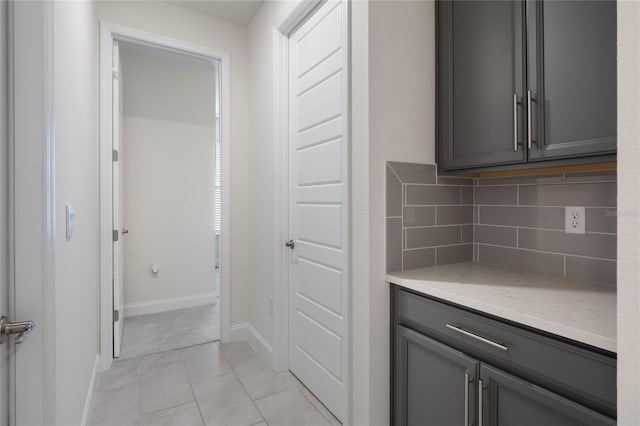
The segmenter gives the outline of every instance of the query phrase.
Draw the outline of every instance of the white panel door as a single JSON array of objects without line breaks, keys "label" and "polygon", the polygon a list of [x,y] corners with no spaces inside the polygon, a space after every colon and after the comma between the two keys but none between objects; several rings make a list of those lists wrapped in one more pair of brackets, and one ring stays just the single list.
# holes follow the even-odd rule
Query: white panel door
[{"label": "white panel door", "polygon": [[122,122],[123,111],[122,92],[122,75],[118,42],[114,42],[113,51],[113,74],[114,78],[113,91],[113,128],[112,132],[113,138],[113,150],[117,152],[117,157],[113,163],[113,229],[117,232],[118,240],[113,242],[113,310],[118,312],[118,318],[113,323],[113,339],[114,357],[116,358],[120,356],[124,318],[124,236],[123,232],[124,228],[124,175],[123,170],[124,158]]},{"label": "white panel door", "polygon": [[330,1],[323,4],[290,36],[289,49],[290,143],[289,192],[290,208],[290,234],[295,243],[290,262],[290,287],[289,350],[290,370],[343,422],[347,420],[348,384],[348,263],[349,259],[348,218],[349,211],[348,194],[347,84],[346,59],[346,4],[342,1]]},{"label": "white panel door", "polygon": [[8,140],[11,154],[7,159],[11,172],[3,176],[9,179],[9,240],[8,244],[9,264],[9,295],[7,315],[11,321],[33,320],[35,327],[18,346],[13,338],[1,345],[9,347],[9,404],[7,408],[10,425],[54,425],[56,362],[55,331],[60,325],[55,324],[55,287],[65,283],[56,283],[54,271],[55,234],[60,235],[55,226],[54,147],[52,57],[53,2],[31,1],[12,1],[8,3],[9,32],[9,66],[12,77],[12,94],[8,97],[12,118],[12,132]]}]

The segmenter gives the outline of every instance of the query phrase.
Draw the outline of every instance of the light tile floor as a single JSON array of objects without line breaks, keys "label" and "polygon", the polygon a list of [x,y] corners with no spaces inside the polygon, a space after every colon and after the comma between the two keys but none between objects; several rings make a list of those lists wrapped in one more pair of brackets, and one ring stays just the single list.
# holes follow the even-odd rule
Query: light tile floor
[{"label": "light tile floor", "polygon": [[121,353],[119,359],[126,359],[195,345],[213,341],[219,339],[219,302],[215,304],[159,313],[125,318],[123,328],[123,335]]},{"label": "light tile floor", "polygon": [[276,372],[269,368],[255,351],[245,342],[222,344],[214,342],[206,344],[115,362],[112,368],[100,375],[95,392],[92,421],[93,426],[163,425],[170,426],[222,425],[235,426],[267,425],[272,426],[340,425],[339,421],[289,372]]}]

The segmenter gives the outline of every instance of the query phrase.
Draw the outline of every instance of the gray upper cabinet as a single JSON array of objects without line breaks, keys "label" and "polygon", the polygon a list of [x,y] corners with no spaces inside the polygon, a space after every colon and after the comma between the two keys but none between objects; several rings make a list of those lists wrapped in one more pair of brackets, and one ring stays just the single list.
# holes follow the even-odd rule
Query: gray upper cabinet
[{"label": "gray upper cabinet", "polygon": [[438,122],[439,140],[443,142],[441,146],[441,162],[447,168],[454,169],[472,167],[482,164],[511,164],[525,162],[525,153],[521,146],[524,135],[522,97],[524,85],[524,72],[523,59],[525,40],[523,31],[524,25],[524,8],[522,3],[505,1],[453,1],[449,2],[437,2],[439,27],[438,74]]},{"label": "gray upper cabinet", "polygon": [[439,170],[445,172],[499,167],[512,169],[552,160],[555,165],[585,162],[585,158],[611,160],[616,148],[616,1],[478,1],[437,1],[437,134]]},{"label": "gray upper cabinet", "polygon": [[531,95],[531,131],[532,147],[529,152],[529,161],[577,157],[597,154],[616,153],[616,1],[530,1],[526,4],[528,24],[528,89]]}]

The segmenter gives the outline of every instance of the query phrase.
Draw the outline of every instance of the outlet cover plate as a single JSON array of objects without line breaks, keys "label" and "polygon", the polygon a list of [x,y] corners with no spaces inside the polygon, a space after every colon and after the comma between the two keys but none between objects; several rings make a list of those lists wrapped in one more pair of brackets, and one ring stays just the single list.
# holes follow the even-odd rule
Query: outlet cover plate
[{"label": "outlet cover plate", "polygon": [[585,229],[586,215],[584,206],[569,206],[565,208],[565,233],[576,234],[585,234]]}]

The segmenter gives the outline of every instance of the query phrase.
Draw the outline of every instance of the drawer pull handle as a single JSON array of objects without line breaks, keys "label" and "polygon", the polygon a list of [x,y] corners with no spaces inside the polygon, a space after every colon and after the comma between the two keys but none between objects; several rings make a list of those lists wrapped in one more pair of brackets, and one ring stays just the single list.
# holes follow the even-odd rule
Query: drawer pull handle
[{"label": "drawer pull handle", "polygon": [[465,371],[464,378],[464,405],[465,403],[464,410],[464,426],[469,426],[469,373]]},{"label": "drawer pull handle", "polygon": [[527,121],[527,129],[528,149],[531,150],[532,148],[532,95],[530,90],[528,90],[527,93],[527,112],[528,116]]},{"label": "drawer pull handle", "polygon": [[483,426],[483,383],[481,379],[479,379],[478,382],[478,424],[479,426]]},{"label": "drawer pull handle", "polygon": [[517,94],[514,94],[513,97],[513,148],[514,152],[517,152],[519,143],[518,142],[518,116],[517,107],[518,103]]},{"label": "drawer pull handle", "polygon": [[470,332],[456,326],[451,325],[446,323],[446,327],[452,330],[469,337],[473,338],[491,346],[499,349],[504,351],[508,351],[508,347],[506,346],[485,338],[476,334]]}]

